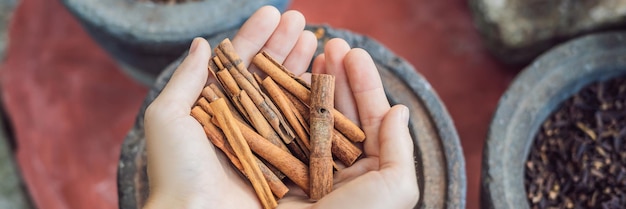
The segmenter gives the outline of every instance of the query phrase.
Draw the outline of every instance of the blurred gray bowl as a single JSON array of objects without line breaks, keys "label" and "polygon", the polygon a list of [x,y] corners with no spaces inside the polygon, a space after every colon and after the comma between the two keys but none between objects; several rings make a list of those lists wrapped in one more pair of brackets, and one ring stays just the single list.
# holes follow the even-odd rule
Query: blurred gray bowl
[{"label": "blurred gray bowl", "polygon": [[171,5],[155,3],[148,0],[110,0],[106,1],[98,0],[62,0],[63,4],[73,13],[90,35],[109,53],[116,59],[124,71],[137,80],[144,84],[150,86],[162,70],[176,59],[186,50],[194,37],[210,37],[220,32],[239,27],[251,14],[264,5],[272,5],[283,11],[288,6],[289,0],[213,0],[191,1]]},{"label": "blurred gray bowl", "polygon": [[561,103],[588,84],[626,74],[626,32],[613,32],[585,36],[571,41],[554,48],[538,58],[520,74],[516,78],[502,97],[499,103],[490,127],[483,153],[481,188],[481,200],[482,208],[493,209],[500,209],[529,208],[526,191],[524,185],[524,165],[537,132],[544,121]]}]

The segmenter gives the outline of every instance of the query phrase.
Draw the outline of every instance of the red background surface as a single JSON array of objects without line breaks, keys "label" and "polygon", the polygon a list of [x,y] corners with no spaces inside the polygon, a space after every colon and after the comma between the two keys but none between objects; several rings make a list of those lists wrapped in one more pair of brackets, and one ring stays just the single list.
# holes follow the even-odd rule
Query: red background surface
[{"label": "red background surface", "polygon": [[[46,209],[79,208],[117,208],[116,170],[121,143],[133,123],[139,107],[148,89],[124,75],[109,56],[87,35],[77,22],[58,1],[42,0],[21,0],[10,27],[10,40],[6,59],[0,68],[0,84],[4,104],[14,128],[18,145],[17,160],[33,199],[38,207]],[[322,0],[314,1],[294,0],[290,8],[303,12],[309,23],[326,23],[336,28],[348,29],[374,38],[411,63],[433,86],[447,107],[454,121],[462,142],[467,168],[468,187],[467,194],[467,208],[479,208],[479,184],[482,147],[489,123],[499,98],[519,68],[500,65],[487,53],[473,24],[467,2],[462,0],[440,0],[436,1],[416,0],[379,1],[375,0],[347,1]]]}]

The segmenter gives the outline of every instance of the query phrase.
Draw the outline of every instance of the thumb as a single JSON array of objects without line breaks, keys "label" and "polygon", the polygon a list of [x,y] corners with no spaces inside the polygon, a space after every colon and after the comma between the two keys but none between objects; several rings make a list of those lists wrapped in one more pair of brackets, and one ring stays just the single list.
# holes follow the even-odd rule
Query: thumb
[{"label": "thumb", "polygon": [[408,130],[409,109],[403,105],[396,105],[390,109],[384,117],[381,123],[379,134],[380,160],[380,169],[383,170],[390,167],[408,167],[413,168],[413,142]]},{"label": "thumb", "polygon": [[389,110],[385,115],[381,123],[378,137],[380,149],[379,161],[380,169],[378,172],[368,172],[363,175],[358,177],[333,191],[327,196],[318,201],[319,208],[411,208],[417,203],[419,195],[413,160],[413,142],[408,130],[408,123],[409,113],[408,108],[402,105],[396,105]]},{"label": "thumb", "polygon": [[195,38],[192,43],[187,56],[178,67],[167,84],[159,95],[155,100],[154,103],[161,104],[168,108],[162,109],[174,111],[169,113],[179,114],[178,116],[189,115],[191,108],[195,103],[204,85],[206,84],[208,76],[208,64],[211,51],[209,44],[204,38]]},{"label": "thumb", "polygon": [[399,203],[404,203],[406,207],[413,207],[419,199],[420,195],[417,180],[413,154],[414,152],[414,146],[413,141],[408,129],[409,115],[409,111],[407,107],[403,105],[395,105],[385,116],[382,121],[379,134],[380,154],[380,172],[389,179],[396,179],[395,183],[395,187],[402,197]]}]

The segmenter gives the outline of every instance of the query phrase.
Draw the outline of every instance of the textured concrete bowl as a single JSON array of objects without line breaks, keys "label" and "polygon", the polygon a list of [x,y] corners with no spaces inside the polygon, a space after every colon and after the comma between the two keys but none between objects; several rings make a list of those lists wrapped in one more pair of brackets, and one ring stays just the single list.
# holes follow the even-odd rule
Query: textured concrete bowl
[{"label": "textured concrete bowl", "polygon": [[[417,167],[418,182],[422,196],[415,208],[465,208],[465,195],[466,187],[465,166],[458,136],[447,111],[428,82],[407,63],[376,42],[366,37],[349,32],[320,26],[314,26],[307,29],[314,31],[324,31],[317,53],[321,52],[323,44],[331,38],[338,37],[346,39],[351,46],[363,48],[371,54],[378,68],[384,84],[388,99],[394,104],[401,103],[408,106],[411,110],[410,131],[416,145],[415,150],[415,160]],[[128,135],[123,145],[121,158],[118,169],[118,186],[120,197],[120,203],[123,209],[138,208],[147,194],[145,151],[145,142],[143,128],[143,114],[147,106],[159,93],[166,83],[181,60],[179,59],[167,68],[161,75],[149,93],[143,105],[134,128]],[[234,31],[209,41],[213,46],[224,37],[232,37]]]},{"label": "textured concrete bowl", "polygon": [[540,57],[524,70],[514,81],[501,99],[490,127],[483,154],[481,202],[483,208],[507,209],[516,208],[529,208],[524,185],[524,165],[534,138],[544,120],[565,100],[585,86],[595,81],[599,81],[626,74],[626,32],[615,32],[591,35],[572,40],[549,51]]},{"label": "textured concrete bowl", "polygon": [[64,5],[73,13],[93,38],[118,61],[122,68],[131,76],[144,84],[151,85],[162,70],[180,56],[188,47],[194,37],[209,37],[220,32],[234,28],[238,28],[251,14],[263,5],[274,5],[282,11],[287,7],[289,0],[207,0],[190,2],[171,5],[163,4],[155,4],[150,1],[128,0],[63,0]]}]

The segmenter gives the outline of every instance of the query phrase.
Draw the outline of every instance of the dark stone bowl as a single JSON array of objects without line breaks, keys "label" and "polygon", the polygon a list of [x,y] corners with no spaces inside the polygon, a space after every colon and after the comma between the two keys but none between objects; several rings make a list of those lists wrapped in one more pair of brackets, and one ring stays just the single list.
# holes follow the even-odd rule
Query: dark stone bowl
[{"label": "dark stone bowl", "polygon": [[223,31],[237,28],[254,12],[263,5],[274,5],[282,11],[288,6],[289,0],[209,0],[195,1],[171,5],[163,4],[156,4],[148,0],[144,1],[136,0],[61,0],[64,4],[76,17],[95,40],[116,59],[124,70],[134,78],[147,85],[151,85],[162,70],[180,56],[186,50],[194,37],[209,37]]},{"label": "dark stone bowl", "polygon": [[585,35],[609,30],[626,29],[626,4],[622,1],[582,1],[560,0],[540,1],[518,0],[469,0],[468,3],[473,15],[474,25],[480,33],[486,46],[494,57],[507,64],[524,66],[540,55],[560,43]]},{"label": "dark stone bowl", "polygon": [[551,50],[540,57],[524,70],[514,81],[501,99],[490,127],[483,154],[481,200],[482,207],[498,209],[503,208],[529,208],[524,183],[524,165],[536,134],[544,120],[565,100],[590,83],[626,74],[626,32],[613,32],[585,36],[566,43]]},{"label": "dark stone bowl", "polygon": [[[307,29],[314,31],[324,31],[323,37],[319,40],[320,46],[316,53],[322,52],[323,44],[328,40],[335,37],[343,38],[353,47],[363,48],[371,54],[378,68],[384,84],[388,99],[394,104],[400,103],[408,106],[411,111],[410,122],[410,131],[415,143],[415,160],[417,167],[417,177],[420,188],[421,198],[415,208],[465,208],[465,201],[466,181],[464,160],[458,136],[448,113],[429,83],[420,75],[405,61],[395,55],[378,43],[367,37],[346,31],[338,30],[323,26],[312,26]],[[118,186],[120,198],[120,205],[122,209],[139,208],[143,203],[148,193],[146,172],[145,149],[145,142],[143,128],[143,114],[147,106],[160,92],[180,62],[181,58],[168,67],[161,75],[149,93],[143,105],[134,128],[128,135],[123,144],[121,158],[118,169]],[[231,31],[209,40],[214,47],[222,39],[234,35],[235,31]]]}]

